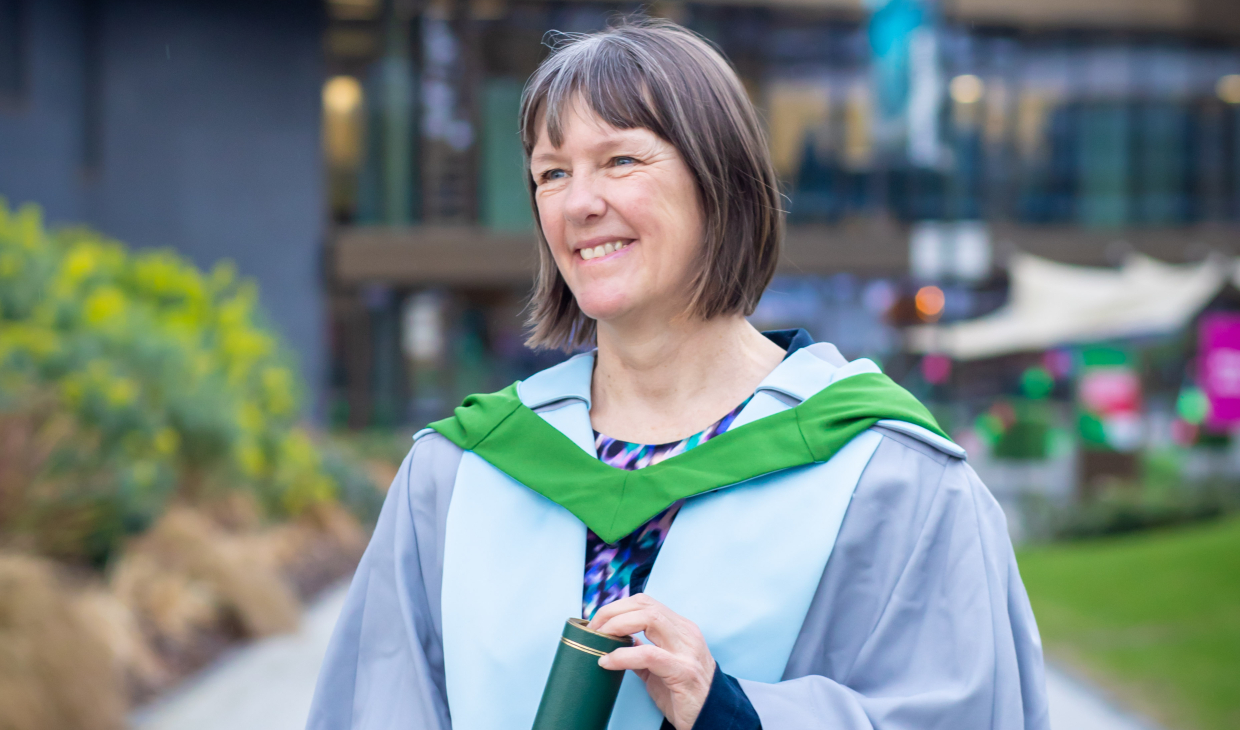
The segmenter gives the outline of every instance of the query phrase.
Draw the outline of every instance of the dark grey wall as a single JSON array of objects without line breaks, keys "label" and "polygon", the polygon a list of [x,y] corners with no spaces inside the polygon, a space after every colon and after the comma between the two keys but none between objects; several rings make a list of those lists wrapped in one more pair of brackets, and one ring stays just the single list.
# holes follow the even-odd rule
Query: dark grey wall
[{"label": "dark grey wall", "polygon": [[[94,0],[96,23],[89,23],[91,0],[34,0],[30,17],[31,76],[29,100],[17,109],[0,110],[0,194],[14,204],[31,201],[42,205],[50,222],[85,222],[135,247],[171,246],[205,268],[224,258],[235,261],[241,274],[258,278],[266,311],[300,358],[303,374],[317,395],[321,388],[324,356],[322,285],[318,266],[326,216],[319,130],[322,68],[321,3],[311,0],[224,0],[218,1]],[[89,123],[91,93],[99,100],[97,124]],[[90,52],[92,27],[102,41]],[[89,165],[92,134],[96,142],[93,167]],[[88,67],[98,76],[93,86]]]},{"label": "dark grey wall", "polygon": [[12,203],[31,201],[41,203],[50,219],[57,220],[79,220],[83,218],[82,201],[86,189],[79,178],[80,171],[82,128],[83,69],[80,18],[80,3],[69,0],[48,0],[32,3],[26,14],[28,31],[27,96],[17,106],[0,108],[0,193]]}]

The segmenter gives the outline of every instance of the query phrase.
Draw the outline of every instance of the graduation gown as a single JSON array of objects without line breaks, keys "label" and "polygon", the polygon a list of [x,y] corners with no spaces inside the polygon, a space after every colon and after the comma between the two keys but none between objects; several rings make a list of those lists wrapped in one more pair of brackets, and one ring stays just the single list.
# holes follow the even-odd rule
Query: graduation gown
[{"label": "graduation gown", "polygon": [[[1009,542],[1002,511],[965,461],[892,423],[869,428],[877,443],[859,478],[779,681],[739,681],[767,730],[812,730],[976,728],[1045,730],[1048,726],[1040,640]],[[308,724],[310,730],[407,728],[452,729],[446,680],[442,605],[448,513],[465,450],[437,432],[419,437],[392,484],[370,545],[360,564],[322,669]],[[498,621],[521,596],[495,595],[491,611]],[[738,573],[729,589],[743,591],[750,576]]]}]

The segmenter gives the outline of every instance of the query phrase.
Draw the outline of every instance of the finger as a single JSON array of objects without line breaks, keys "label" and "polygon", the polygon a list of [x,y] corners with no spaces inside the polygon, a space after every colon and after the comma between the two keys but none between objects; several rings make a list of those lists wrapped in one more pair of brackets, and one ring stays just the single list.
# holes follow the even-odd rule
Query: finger
[{"label": "finger", "polygon": [[646,672],[665,679],[683,674],[683,663],[671,653],[653,644],[644,644],[636,647],[616,649],[599,659],[600,667],[610,670],[632,670],[641,674]]},{"label": "finger", "polygon": [[610,619],[597,630],[603,633],[616,636],[630,636],[643,631],[647,639],[664,649],[671,651],[680,651],[687,643],[678,617],[664,609],[643,608],[618,615]]},{"label": "finger", "polygon": [[645,594],[636,594],[605,605],[599,608],[589,622],[588,627],[592,630],[598,631],[600,627],[612,618],[624,613],[662,605]]}]

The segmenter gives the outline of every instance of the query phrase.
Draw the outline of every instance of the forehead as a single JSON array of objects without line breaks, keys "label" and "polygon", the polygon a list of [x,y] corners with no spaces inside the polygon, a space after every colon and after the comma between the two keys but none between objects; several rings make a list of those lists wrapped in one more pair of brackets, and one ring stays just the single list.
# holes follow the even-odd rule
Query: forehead
[{"label": "forehead", "polygon": [[658,135],[651,130],[641,127],[622,128],[613,125],[596,113],[585,100],[579,96],[562,111],[557,127],[558,135],[552,133],[548,126],[545,112],[540,111],[536,119],[537,136],[531,155],[531,161],[537,161],[540,157],[557,156],[567,149],[583,148],[587,150],[612,147],[626,144],[660,142]]}]

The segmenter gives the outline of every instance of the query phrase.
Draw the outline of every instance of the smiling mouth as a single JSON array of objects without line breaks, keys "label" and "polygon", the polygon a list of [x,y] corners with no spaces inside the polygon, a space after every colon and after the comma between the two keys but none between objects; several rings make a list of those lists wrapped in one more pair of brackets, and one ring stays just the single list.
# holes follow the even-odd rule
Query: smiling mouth
[{"label": "smiling mouth", "polygon": [[577,251],[582,259],[587,261],[595,258],[599,258],[626,248],[629,244],[621,240],[607,243],[591,248],[584,248]]}]

